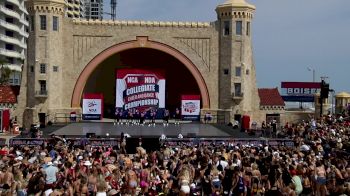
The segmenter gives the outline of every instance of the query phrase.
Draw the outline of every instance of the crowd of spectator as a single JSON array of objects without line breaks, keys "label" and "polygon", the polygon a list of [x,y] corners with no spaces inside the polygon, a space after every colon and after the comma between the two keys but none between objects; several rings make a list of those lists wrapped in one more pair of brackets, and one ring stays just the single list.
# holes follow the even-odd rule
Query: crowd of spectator
[{"label": "crowd of spectator", "polygon": [[237,195],[241,196],[262,195],[314,195],[318,196],[333,195],[350,195],[350,176],[349,149],[350,124],[343,118],[331,116],[326,116],[319,120],[304,121],[297,124],[286,124],[281,132],[295,142],[294,147],[244,144],[246,145],[232,145],[228,142],[224,144],[204,145],[200,144],[191,146],[186,145],[170,146],[166,143],[157,151],[147,151],[141,146],[137,147],[137,153],[128,155],[124,147],[127,140],[121,139],[120,146],[100,147],[90,146],[88,142],[81,146],[75,146],[58,137],[52,143],[45,143],[41,146],[17,146],[3,147],[0,152],[0,187],[1,195],[39,195],[52,196],[65,195],[69,196],[80,195],[94,195],[98,196],[111,195]]}]

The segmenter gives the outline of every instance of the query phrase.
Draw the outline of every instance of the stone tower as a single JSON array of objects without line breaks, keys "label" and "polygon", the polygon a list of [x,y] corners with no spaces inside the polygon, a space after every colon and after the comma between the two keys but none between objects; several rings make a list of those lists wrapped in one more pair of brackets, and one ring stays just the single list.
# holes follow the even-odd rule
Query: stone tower
[{"label": "stone tower", "polygon": [[228,111],[230,111],[230,120],[237,118],[241,115],[250,115],[253,119],[259,115],[255,112],[259,110],[259,98],[256,83],[256,72],[253,58],[252,43],[252,36],[251,27],[255,6],[247,3],[245,0],[227,0],[226,2],[217,6],[216,10],[218,19],[217,23],[217,27],[219,34],[219,85],[220,89],[228,89],[219,91],[219,107]]},{"label": "stone tower", "polygon": [[49,90],[54,91],[60,91],[62,83],[62,73],[61,68],[63,67],[61,59],[64,59],[63,42],[64,42],[63,29],[65,8],[65,4],[64,0],[27,0],[26,5],[29,13],[30,27],[29,32],[27,62],[27,89],[32,89],[27,91],[27,95],[26,108],[24,114],[24,122],[26,127],[31,123],[39,123],[41,118],[45,117],[47,124],[49,110],[54,109],[59,107],[61,101],[59,96],[48,98],[55,93],[48,93]]}]

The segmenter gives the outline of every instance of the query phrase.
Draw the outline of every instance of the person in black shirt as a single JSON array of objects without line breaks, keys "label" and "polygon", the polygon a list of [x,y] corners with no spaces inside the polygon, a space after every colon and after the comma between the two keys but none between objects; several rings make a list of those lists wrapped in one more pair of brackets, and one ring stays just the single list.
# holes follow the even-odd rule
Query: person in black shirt
[{"label": "person in black shirt", "polygon": [[145,117],[146,113],[145,112],[141,112],[140,115],[140,125],[143,126],[144,126]]},{"label": "person in black shirt", "polygon": [[163,124],[164,126],[168,126],[169,124],[169,117],[170,113],[169,115],[169,110],[165,109],[163,119]]},{"label": "person in black shirt", "polygon": [[223,195],[226,196],[226,195],[228,196],[232,187],[232,180],[234,172],[232,167],[227,167],[229,168],[225,168],[224,177],[222,182],[223,190]]},{"label": "person in black shirt", "polygon": [[114,126],[115,124],[119,125],[120,124],[120,120],[122,113],[118,110],[120,109],[116,109],[115,113],[115,117]]},{"label": "person in black shirt", "polygon": [[140,125],[140,114],[139,110],[136,109],[136,110],[133,115],[134,120],[134,124],[136,125]]},{"label": "person in black shirt", "polygon": [[176,108],[175,113],[175,125],[179,125],[180,123],[181,116],[180,111],[180,109],[178,108]]}]

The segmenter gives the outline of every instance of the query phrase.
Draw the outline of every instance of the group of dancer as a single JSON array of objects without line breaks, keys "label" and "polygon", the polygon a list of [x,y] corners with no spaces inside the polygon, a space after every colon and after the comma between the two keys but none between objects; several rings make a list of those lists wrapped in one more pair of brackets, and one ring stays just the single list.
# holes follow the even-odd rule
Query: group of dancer
[{"label": "group of dancer", "polygon": [[[152,108],[150,108],[143,111],[141,111],[137,109],[129,109],[127,110],[117,109],[116,108],[114,125],[138,125],[142,126],[146,125],[151,126],[155,126],[156,124],[156,119],[162,119],[163,121],[163,126],[169,126],[169,122],[171,115],[169,110],[168,109],[160,110]],[[179,108],[176,108],[174,114],[172,115],[174,119],[174,124],[179,126],[181,118],[181,113]]]}]

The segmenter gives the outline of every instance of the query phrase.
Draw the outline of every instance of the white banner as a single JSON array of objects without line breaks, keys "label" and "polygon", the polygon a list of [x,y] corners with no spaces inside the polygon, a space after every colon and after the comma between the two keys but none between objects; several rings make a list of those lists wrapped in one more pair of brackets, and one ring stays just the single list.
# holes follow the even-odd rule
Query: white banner
[{"label": "white banner", "polygon": [[83,99],[83,115],[101,115],[102,101],[101,99]]}]

